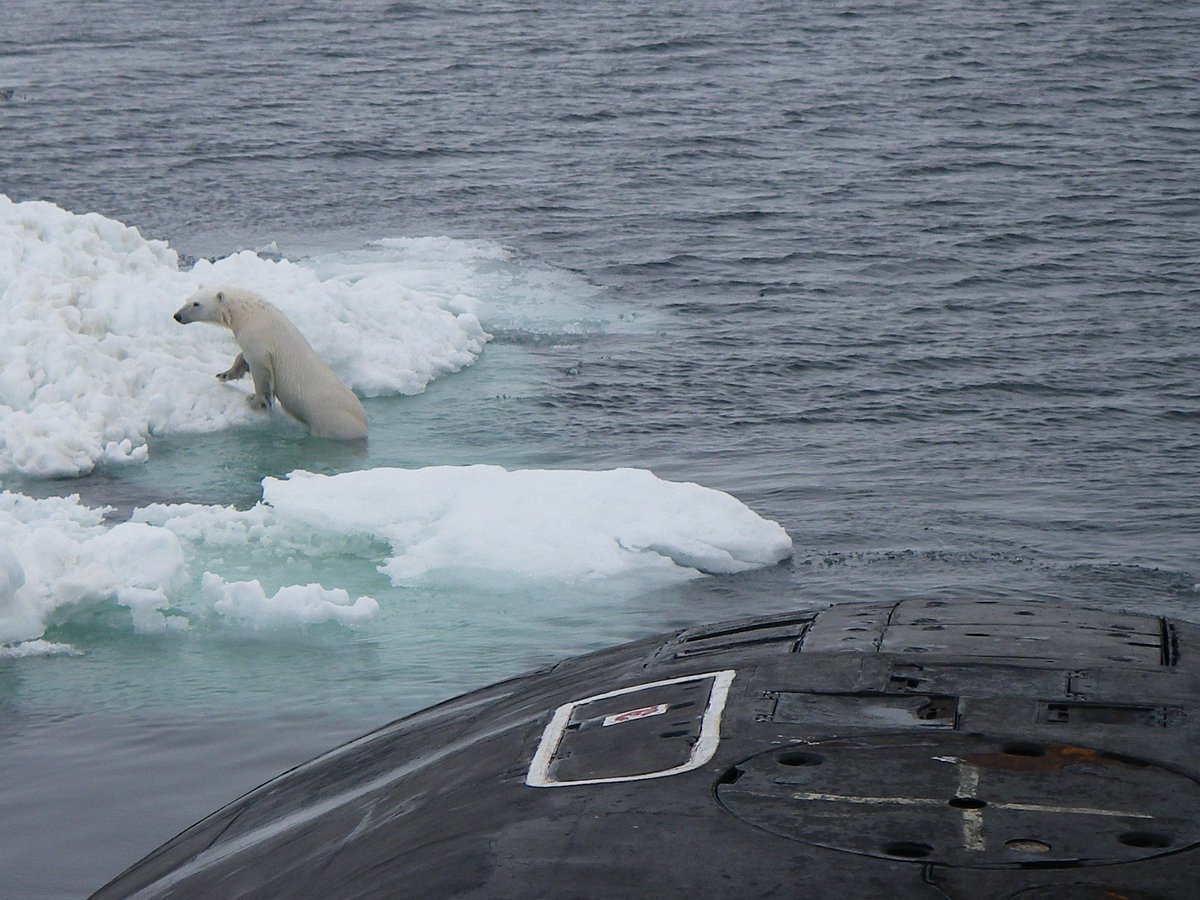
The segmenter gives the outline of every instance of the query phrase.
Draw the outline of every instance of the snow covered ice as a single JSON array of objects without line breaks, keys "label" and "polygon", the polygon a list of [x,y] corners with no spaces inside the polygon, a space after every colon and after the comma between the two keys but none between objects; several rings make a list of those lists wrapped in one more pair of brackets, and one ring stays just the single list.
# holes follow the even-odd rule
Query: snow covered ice
[{"label": "snow covered ice", "polygon": [[395,266],[323,264],[320,270],[286,260],[266,260],[248,250],[180,272],[177,254],[164,242],[144,239],[137,230],[96,214],[76,215],[44,202],[15,203],[0,193],[0,471],[35,477],[79,475],[99,465],[146,461],[149,435],[215,431],[257,420],[244,402],[245,385],[218,383],[213,376],[227,367],[238,350],[227,331],[181,327],[170,318],[183,300],[198,288],[232,285],[259,292],[282,309],[342,379],[361,396],[418,393],[434,378],[472,364],[488,341],[470,296],[407,288]]},{"label": "snow covered ice", "polygon": [[[323,623],[362,625],[376,617],[380,603],[371,596],[352,597],[342,586],[285,584],[294,560],[307,554],[340,560],[330,571],[345,571],[348,564],[382,572],[396,587],[449,578],[487,588],[498,580],[570,583],[578,580],[631,578],[641,585],[670,583],[708,573],[732,573],[776,563],[790,555],[792,543],[780,525],[763,519],[731,496],[698,485],[664,481],[644,470],[577,471],[507,470],[491,465],[408,470],[383,468],[324,476],[295,471],[286,479],[264,479],[264,501],[247,510],[203,504],[153,504],[136,511],[132,521],[108,527],[100,510],[89,509],[73,497],[37,500],[6,491],[0,497],[0,591],[0,643],[38,640],[50,621],[85,605],[106,604],[129,608],[134,630],[151,633],[179,630],[215,618],[254,628]],[[271,591],[257,579],[237,579],[213,570],[238,550],[248,551],[280,586]]]},{"label": "snow covered ice", "polygon": [[693,577],[701,573],[734,573],[779,562],[790,553],[791,543],[781,526],[762,519],[730,495],[696,485],[667,482],[644,470],[580,471],[527,470],[510,472],[496,465],[433,467],[410,471],[384,468],[325,476],[296,471],[286,480],[266,478],[263,497],[281,517],[302,526],[348,532],[365,532],[388,542],[395,554],[380,568],[396,585],[427,577],[463,573],[566,580],[648,574],[668,579]]},{"label": "snow covered ice", "polygon": [[[79,616],[143,635],[172,635],[213,628],[256,631],[316,627],[370,628],[380,617],[381,603],[400,604],[413,586],[465,585],[482,598],[503,589],[604,582],[626,586],[630,592],[710,574],[735,573],[780,562],[792,552],[787,533],[726,494],[694,484],[667,482],[644,470],[509,470],[493,465],[371,468],[325,476],[304,471],[262,480],[262,500],[246,510],[215,504],[142,503],[125,523],[108,522],[109,507],[90,508],[76,496],[38,498],[0,489],[0,647],[7,658],[75,652],[46,632]],[[383,240],[365,249],[295,262],[242,252],[181,271],[174,250],[102,215],[76,215],[44,202],[15,203],[0,194],[0,475],[31,479],[83,475],[98,467],[152,463],[151,436],[222,431],[255,422],[243,386],[217,382],[238,348],[223,329],[182,328],[170,318],[184,298],[200,287],[228,285],[253,289],[284,309],[321,356],[363,397],[420,393],[433,379],[473,364],[490,338],[480,315],[487,309],[500,328],[590,326],[587,290],[560,299],[554,273],[510,263],[508,251],[494,244],[440,238]],[[502,310],[478,294],[499,295],[524,278],[522,299]]]}]

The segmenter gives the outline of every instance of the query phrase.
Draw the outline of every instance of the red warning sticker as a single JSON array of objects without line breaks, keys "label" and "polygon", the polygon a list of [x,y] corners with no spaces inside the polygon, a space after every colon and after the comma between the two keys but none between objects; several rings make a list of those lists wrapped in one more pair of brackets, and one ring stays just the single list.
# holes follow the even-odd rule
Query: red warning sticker
[{"label": "red warning sticker", "polygon": [[665,713],[669,708],[669,704],[658,704],[656,705],[643,707],[607,716],[602,722],[603,727],[655,716]]}]

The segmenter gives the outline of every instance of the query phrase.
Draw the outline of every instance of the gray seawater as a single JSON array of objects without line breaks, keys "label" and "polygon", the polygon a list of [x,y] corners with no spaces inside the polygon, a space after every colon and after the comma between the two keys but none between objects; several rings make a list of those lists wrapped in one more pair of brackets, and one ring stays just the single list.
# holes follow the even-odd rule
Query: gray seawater
[{"label": "gray seawater", "polygon": [[[789,564],[736,577],[708,578],[629,600],[602,591],[489,605],[448,589],[389,612],[369,638],[335,633],[157,642],[77,620],[54,636],[88,646],[86,657],[0,661],[0,897],[80,897],[181,828],[287,766],[419,706],[571,653],[682,625],[840,600],[1013,595],[1148,610],[1195,619],[1200,614],[1197,444],[1200,433],[1200,6],[1168,2],[658,2],[313,2],[160,4],[8,1],[0,28],[0,192],[120,219],[196,258],[275,243],[290,257],[354,248],[380,237],[443,235],[504,243],[538,265],[578,275],[615,309],[652,312],[655,327],[580,334],[502,328],[478,364],[414,397],[374,401],[371,459],[322,459],[317,469],[494,462],[512,467],[637,468],[727,491],[789,530],[797,549]],[[145,467],[69,481],[3,485],[128,508],[157,498],[252,504],[258,480],[307,463],[294,434],[158,440]]]}]

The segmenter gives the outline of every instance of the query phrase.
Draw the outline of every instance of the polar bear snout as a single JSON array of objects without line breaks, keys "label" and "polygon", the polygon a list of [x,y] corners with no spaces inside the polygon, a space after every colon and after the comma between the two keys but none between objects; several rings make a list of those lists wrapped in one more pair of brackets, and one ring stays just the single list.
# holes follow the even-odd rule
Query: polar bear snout
[{"label": "polar bear snout", "polygon": [[192,297],[172,316],[178,323],[188,324],[198,321],[214,321],[204,300]]}]

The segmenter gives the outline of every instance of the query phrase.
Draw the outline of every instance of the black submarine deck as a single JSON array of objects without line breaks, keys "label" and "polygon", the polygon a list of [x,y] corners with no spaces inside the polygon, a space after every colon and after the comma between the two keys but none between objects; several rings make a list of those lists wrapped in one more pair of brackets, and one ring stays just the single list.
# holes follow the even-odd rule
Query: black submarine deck
[{"label": "black submarine deck", "polygon": [[896,603],[851,604],[696,628],[580,657],[452,700],[385,726],[262,785],[179,835],[94,894],[95,898],[136,897],[640,897],[1055,898],[1180,898],[1200,892],[1200,769],[1196,711],[1198,626],[1157,616],[1044,602],[909,600]]}]

